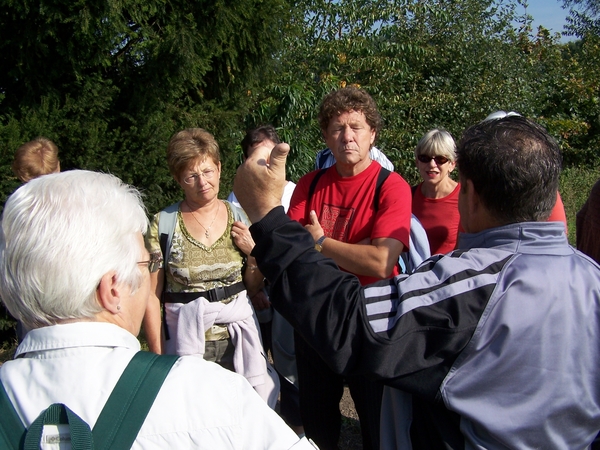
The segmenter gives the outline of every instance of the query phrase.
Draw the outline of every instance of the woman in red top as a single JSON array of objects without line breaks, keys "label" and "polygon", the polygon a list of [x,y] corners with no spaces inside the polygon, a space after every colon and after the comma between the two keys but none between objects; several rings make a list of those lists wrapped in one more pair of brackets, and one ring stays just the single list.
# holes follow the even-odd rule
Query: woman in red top
[{"label": "woman in red top", "polygon": [[433,129],[426,133],[418,143],[415,150],[416,164],[423,181],[413,189],[413,196],[412,211],[422,224],[427,234],[432,255],[450,252],[455,248],[459,229],[460,217],[458,209],[458,197],[460,185],[449,176],[454,169],[456,164],[455,142],[449,132],[441,129]]}]

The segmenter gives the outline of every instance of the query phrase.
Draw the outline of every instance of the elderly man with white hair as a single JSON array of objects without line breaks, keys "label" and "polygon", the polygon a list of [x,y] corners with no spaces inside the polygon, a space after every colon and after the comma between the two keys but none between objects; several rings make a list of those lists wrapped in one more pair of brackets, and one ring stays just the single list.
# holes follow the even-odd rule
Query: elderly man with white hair
[{"label": "elderly man with white hair", "polygon": [[[150,292],[149,272],[157,266],[144,247],[143,238],[148,222],[138,191],[110,175],[84,171],[70,171],[36,179],[18,189],[6,203],[2,224],[2,243],[0,249],[0,295],[11,313],[31,329],[17,350],[15,359],[0,366],[0,379],[9,400],[23,425],[27,428],[51,404],[62,403],[94,429],[100,413],[125,368],[141,349],[136,336],[139,332]],[[300,440],[254,391],[244,378],[198,357],[190,356],[177,359],[165,379],[131,447],[138,449],[194,448],[214,449],[235,448],[255,449],[314,448],[306,439]],[[6,403],[0,413],[0,422],[7,416]]]}]

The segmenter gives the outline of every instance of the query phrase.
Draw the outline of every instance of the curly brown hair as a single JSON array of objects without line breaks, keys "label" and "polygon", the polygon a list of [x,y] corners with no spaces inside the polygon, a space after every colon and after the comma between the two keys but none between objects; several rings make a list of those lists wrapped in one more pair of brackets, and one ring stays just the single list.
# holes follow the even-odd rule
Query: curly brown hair
[{"label": "curly brown hair", "polygon": [[371,128],[374,129],[377,135],[381,127],[382,120],[374,100],[366,91],[352,86],[349,86],[330,93],[322,101],[318,115],[318,119],[321,130],[325,133],[332,118],[346,112],[353,111],[361,112],[365,115],[366,121]]}]

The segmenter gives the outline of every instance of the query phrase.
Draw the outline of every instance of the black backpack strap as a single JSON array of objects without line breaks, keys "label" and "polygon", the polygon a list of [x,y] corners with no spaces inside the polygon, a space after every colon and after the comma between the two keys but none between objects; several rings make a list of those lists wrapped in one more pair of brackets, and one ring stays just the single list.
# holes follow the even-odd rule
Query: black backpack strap
[{"label": "black backpack strap", "polygon": [[[172,239],[177,220],[177,215],[181,202],[177,202],[167,207],[159,213],[158,235],[161,251],[163,258],[163,291],[160,300],[162,300],[167,287],[167,265],[169,257]],[[166,324],[166,311],[163,305],[162,310],[162,318],[163,328],[166,340],[170,340],[170,336],[168,328]]]},{"label": "black backpack strap", "polygon": [[316,174],[311,183],[309,187],[308,195],[306,200],[306,204],[305,219],[308,220],[310,211],[310,201],[313,195],[319,180],[324,174],[326,172],[327,168],[323,168],[325,169],[320,169]]},{"label": "black backpack strap", "polygon": [[149,352],[140,351],[131,360],[117,383],[99,416],[92,432],[94,437],[95,448],[99,450],[124,449],[131,447],[166,377],[174,364],[180,358],[175,355],[164,355],[160,356]]},{"label": "black backpack strap", "polygon": [[21,448],[25,438],[26,429],[19,417],[2,384],[0,382],[0,449],[17,450]]},{"label": "black backpack strap", "polygon": [[376,183],[375,189],[374,200],[374,207],[376,213],[379,209],[379,205],[380,191],[382,186],[391,173],[387,168],[381,167]]},{"label": "black backpack strap", "polygon": [[160,300],[162,304],[162,320],[163,330],[165,335],[165,339],[168,340],[170,339],[170,334],[166,322],[166,308],[164,307],[165,299],[167,278],[166,274],[167,266],[167,250],[169,235],[165,233],[159,234],[159,242],[161,250],[163,257],[163,288]]}]

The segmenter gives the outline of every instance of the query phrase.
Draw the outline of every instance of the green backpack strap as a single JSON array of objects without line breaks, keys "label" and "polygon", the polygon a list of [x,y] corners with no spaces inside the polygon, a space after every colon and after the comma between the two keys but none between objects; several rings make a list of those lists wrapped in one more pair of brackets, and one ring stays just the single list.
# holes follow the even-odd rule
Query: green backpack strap
[{"label": "green backpack strap", "polygon": [[160,356],[153,353],[140,351],[133,358],[117,383],[105,405],[92,431],[96,450],[127,449],[131,447],[164,381],[170,370],[179,357],[175,355],[164,355]]},{"label": "green backpack strap", "polygon": [[94,446],[92,434],[88,424],[63,404],[56,403],[49,406],[46,410],[42,411],[36,419],[30,426],[25,436],[24,445],[24,450],[39,450],[44,425],[51,425],[68,424],[70,437],[71,447],[74,450],[93,450]]},{"label": "green backpack strap", "polygon": [[44,425],[51,424],[69,424],[71,444],[73,450],[110,449],[126,449],[131,447],[168,373],[179,357],[175,355],[165,355],[161,356],[140,350],[132,359],[121,376],[99,416],[92,432],[88,424],[63,404],[54,404],[43,411],[27,430],[20,419],[2,384],[0,382],[0,449],[15,450],[36,450],[40,448],[40,442]]},{"label": "green backpack strap", "polygon": [[71,446],[75,450],[90,450],[94,449],[92,433],[88,425],[83,420],[64,405],[56,403],[44,410],[40,414],[27,430],[21,421],[5,391],[4,387],[0,385],[0,448],[14,450],[24,449],[29,450],[39,450],[43,427],[47,425],[69,424]]},{"label": "green backpack strap", "polygon": [[2,384],[0,382],[0,449],[15,450],[20,449],[26,432],[26,429],[19,417]]}]

